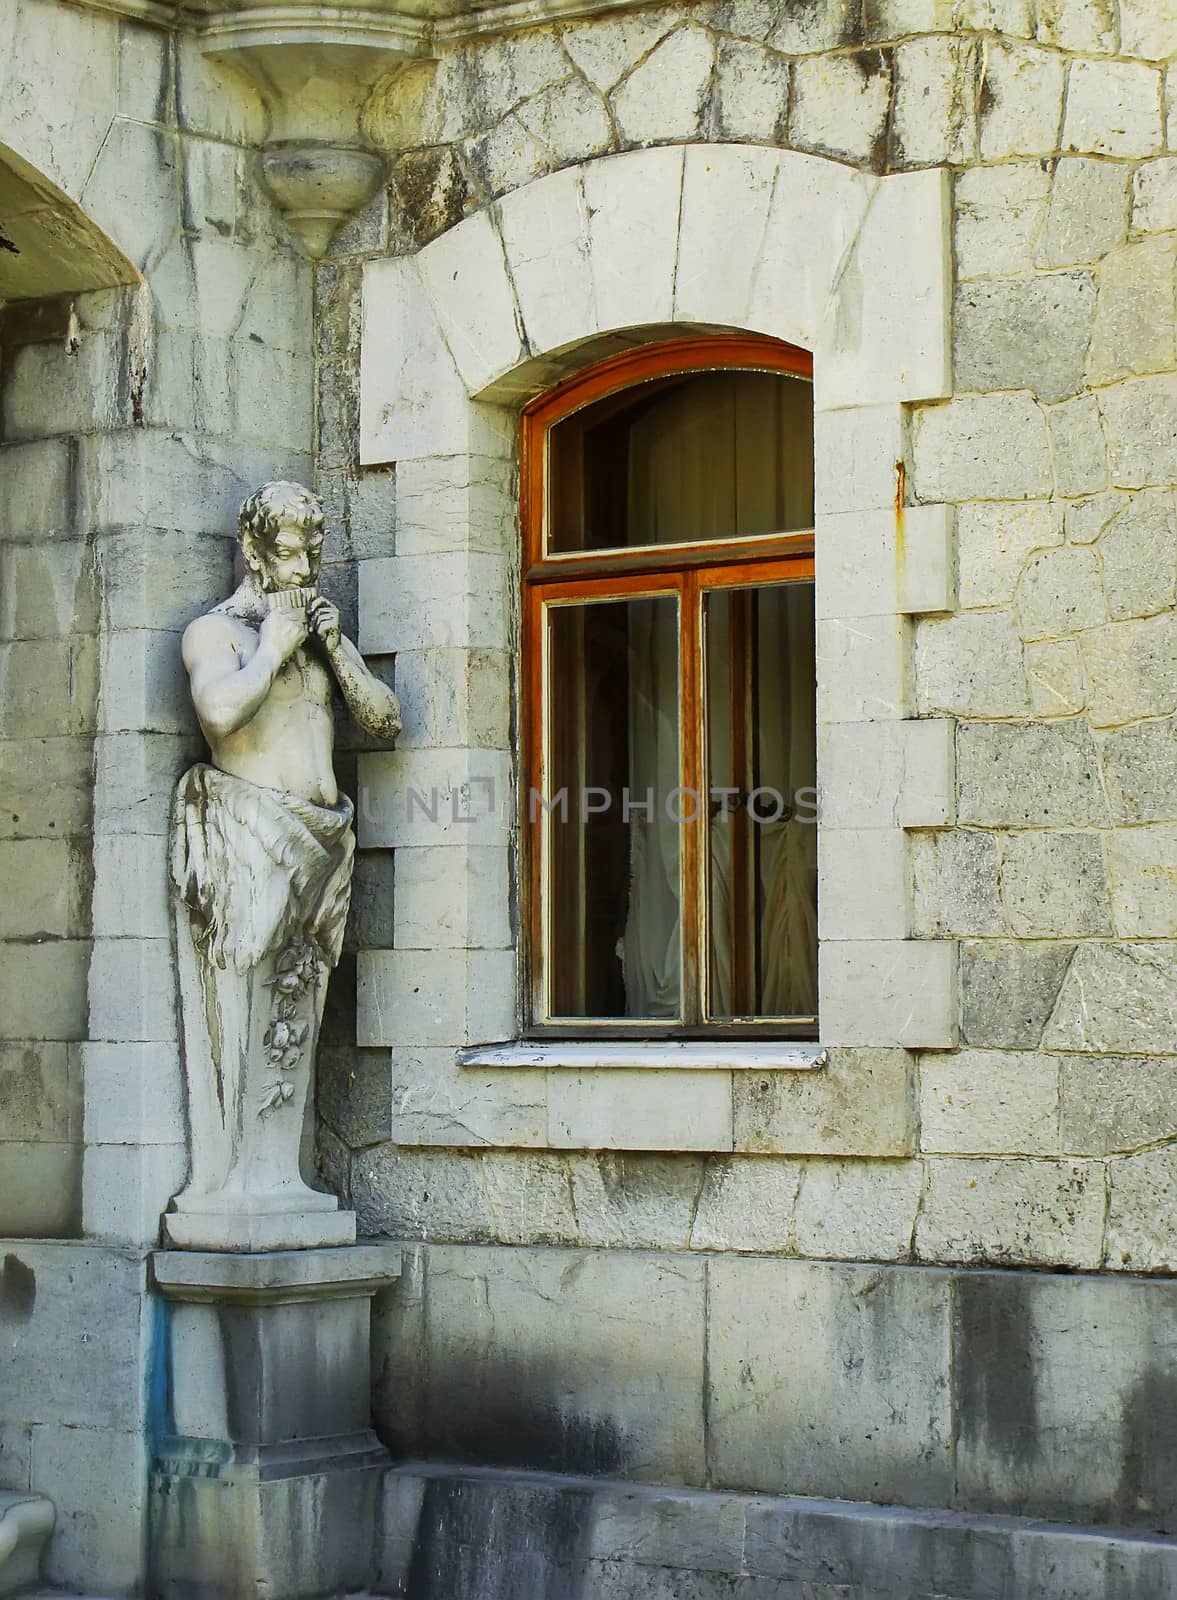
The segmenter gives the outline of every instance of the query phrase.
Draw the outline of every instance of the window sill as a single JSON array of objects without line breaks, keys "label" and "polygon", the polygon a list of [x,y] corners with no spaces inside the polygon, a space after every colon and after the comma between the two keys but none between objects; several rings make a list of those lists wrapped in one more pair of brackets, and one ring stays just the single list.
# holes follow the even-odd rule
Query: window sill
[{"label": "window sill", "polygon": [[601,1042],[522,1041],[474,1047],[458,1051],[459,1066],[478,1070],[497,1069],[548,1068],[579,1070],[680,1070],[815,1071],[827,1066],[828,1051],[818,1044],[790,1042],[724,1042],[624,1041]]}]

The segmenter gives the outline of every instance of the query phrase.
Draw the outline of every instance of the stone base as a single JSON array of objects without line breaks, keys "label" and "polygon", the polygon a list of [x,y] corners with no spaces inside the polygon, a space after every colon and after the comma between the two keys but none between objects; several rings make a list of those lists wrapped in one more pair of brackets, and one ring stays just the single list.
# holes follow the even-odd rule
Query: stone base
[{"label": "stone base", "polygon": [[370,1427],[370,1300],[399,1276],[400,1253],[396,1246],[357,1245],[346,1248],[248,1253],[158,1252],[151,1258],[154,1286],[167,1304],[166,1390],[151,1477],[151,1592],[164,1600],[254,1600],[260,1594],[307,1600],[367,1587],[371,1582],[379,1480],[389,1458]]},{"label": "stone base", "polygon": [[658,1488],[582,1478],[410,1464],[390,1471],[385,1483],[377,1593],[419,1600],[660,1600],[672,1595],[698,1600],[848,1600],[1143,1600],[1172,1600],[1177,1594],[1177,1539],[1140,1532],[845,1501]]},{"label": "stone base", "polygon": [[354,1244],[356,1237],[356,1215],[349,1211],[294,1211],[285,1213],[253,1214],[185,1210],[168,1213],[164,1216],[164,1231],[168,1242],[180,1249],[234,1252],[266,1252],[308,1249]]}]

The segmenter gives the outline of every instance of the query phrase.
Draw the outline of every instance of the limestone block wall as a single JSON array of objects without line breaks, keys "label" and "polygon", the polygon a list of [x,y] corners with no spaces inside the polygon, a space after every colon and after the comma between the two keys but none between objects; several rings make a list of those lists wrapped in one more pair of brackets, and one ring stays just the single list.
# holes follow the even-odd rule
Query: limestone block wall
[{"label": "limestone block wall", "polygon": [[[1174,260],[1177,129],[1169,110],[1175,27],[1155,5],[902,4],[774,6],[732,3],[660,8],[466,43],[408,68],[369,113],[369,131],[393,152],[393,185],[319,273],[321,463],[356,560],[393,556],[368,583],[379,648],[404,652],[396,673],[409,715],[398,754],[368,760],[360,793],[369,846],[392,851],[396,908],[388,946],[359,1021],[365,1045],[322,1084],[323,1146],[370,1230],[439,1241],[657,1246],[854,1259],[1170,1272],[1176,1252],[1172,908],[1174,539]],[[645,146],[743,143],[825,155],[864,174],[948,169],[952,250],[951,397],[909,395],[897,431],[909,507],[947,507],[954,540],[949,594],[909,608],[905,727],[937,738],[913,747],[909,771],[949,801],[902,811],[902,851],[872,860],[907,945],[948,953],[934,993],[950,996],[950,1030],[922,1040],[836,1038],[826,1074],[740,1073],[699,1095],[700,1114],[686,1131],[658,1074],[616,1074],[601,1092],[642,1149],[601,1152],[614,1139],[569,1108],[534,1071],[454,1070],[454,1050],[468,1039],[509,1037],[517,1022],[494,963],[515,945],[510,836],[426,841],[390,825],[398,773],[451,781],[510,771],[510,679],[496,650],[511,645],[512,572],[485,552],[511,549],[516,517],[509,388],[486,388],[539,326],[558,329],[581,290],[568,277],[548,300],[515,241],[537,177]],[[478,217],[484,245],[470,252],[465,312],[443,332],[463,384],[449,396],[416,314],[397,352],[401,404],[368,468],[356,457],[363,262],[399,260],[404,294],[444,295],[443,246]],[[826,819],[836,819],[858,771],[884,773],[890,803],[903,798],[905,756],[873,714],[852,711],[844,750],[827,741],[821,776]],[[609,241],[617,279],[595,293],[641,295],[666,193],[650,163],[648,231]],[[452,422],[452,467],[419,471],[423,419],[435,402]],[[852,899],[823,910],[823,939],[871,938]],[[522,375],[515,403],[601,348],[585,345]],[[414,630],[422,605],[442,594],[455,631],[442,648]],[[911,1008],[927,1002],[930,966],[905,981]],[[502,609],[508,632],[482,636],[487,605]],[[832,463],[854,460],[848,435],[830,446]],[[500,249],[514,275],[501,300]]]},{"label": "limestone block wall", "polygon": [[3,586],[4,957],[0,964],[0,1037],[5,1038],[0,1234],[76,1232],[123,1245],[154,1241],[161,1209],[182,1182],[186,1165],[166,884],[168,814],[174,777],[201,750],[178,660],[180,631],[201,609],[230,591],[236,510],[247,491],[271,477],[309,477],[314,398],[310,273],[257,184],[253,150],[265,127],[260,105],[244,86],[210,68],[189,36],[46,0],[7,6],[0,27],[0,145],[72,204],[121,256],[128,285],[67,301],[45,338],[5,349],[0,379],[0,552]]}]

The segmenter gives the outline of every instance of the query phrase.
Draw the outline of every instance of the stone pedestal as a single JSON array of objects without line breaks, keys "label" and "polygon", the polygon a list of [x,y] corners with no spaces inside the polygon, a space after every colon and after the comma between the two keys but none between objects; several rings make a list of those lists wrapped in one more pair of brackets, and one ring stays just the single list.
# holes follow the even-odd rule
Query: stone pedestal
[{"label": "stone pedestal", "polygon": [[369,1356],[372,1295],[396,1281],[401,1259],[396,1246],[358,1246],[250,1254],[162,1251],[152,1257],[153,1284],[165,1307],[151,1486],[151,1592],[166,1600],[254,1600],[260,1594],[305,1600],[368,1587],[371,1579],[380,1476],[389,1458],[371,1429]]}]

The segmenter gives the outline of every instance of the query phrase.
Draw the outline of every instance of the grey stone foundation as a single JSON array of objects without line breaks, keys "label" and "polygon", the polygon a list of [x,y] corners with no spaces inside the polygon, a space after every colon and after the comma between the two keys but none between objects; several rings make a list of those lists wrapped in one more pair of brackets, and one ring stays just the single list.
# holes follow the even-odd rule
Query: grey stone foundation
[{"label": "grey stone foundation", "polygon": [[412,1600],[836,1600],[1168,1600],[1177,1594],[1177,1541],[1158,1535],[1084,1528],[1011,1517],[914,1510],[859,1502],[666,1489],[542,1475],[409,1465],[391,1471],[385,1483],[379,1592]]}]

